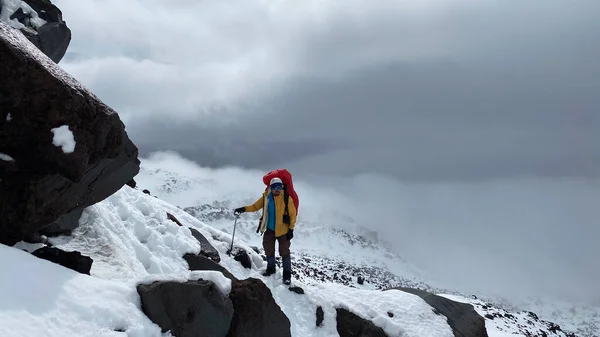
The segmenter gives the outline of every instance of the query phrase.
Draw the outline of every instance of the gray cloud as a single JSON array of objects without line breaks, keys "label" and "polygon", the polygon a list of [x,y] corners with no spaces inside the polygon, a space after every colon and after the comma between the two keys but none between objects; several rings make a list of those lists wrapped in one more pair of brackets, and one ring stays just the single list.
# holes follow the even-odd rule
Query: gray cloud
[{"label": "gray cloud", "polygon": [[372,171],[386,173],[407,180],[462,180],[510,177],[524,175],[597,177],[600,170],[600,46],[600,4],[589,2],[576,5],[550,0],[542,5],[461,1],[435,4],[380,2],[356,2],[351,6],[331,1],[304,2],[291,12],[285,5],[255,2],[231,3],[132,1],[125,3],[115,0],[103,3],[56,0],[75,33],[64,67],[88,86],[121,114],[131,135],[144,153],[170,148],[209,166],[235,165],[265,169],[285,165],[300,172],[353,174]]}]

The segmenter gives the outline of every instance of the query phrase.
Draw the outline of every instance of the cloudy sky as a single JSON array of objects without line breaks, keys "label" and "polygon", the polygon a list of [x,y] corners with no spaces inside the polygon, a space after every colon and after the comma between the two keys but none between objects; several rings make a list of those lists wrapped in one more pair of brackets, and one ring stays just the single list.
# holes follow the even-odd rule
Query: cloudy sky
[{"label": "cloudy sky", "polygon": [[301,173],[327,173],[350,174],[379,171],[408,181],[473,180],[529,175],[555,177],[570,176],[597,177],[600,170],[600,2],[570,2],[551,0],[543,2],[445,0],[407,1],[371,0],[343,1],[321,0],[293,1],[89,0],[55,0],[74,34],[69,50],[61,65],[121,114],[129,133],[144,154],[163,149],[175,150],[203,165],[214,167],[229,165],[266,169],[285,166]]},{"label": "cloudy sky", "polygon": [[[573,298],[600,298],[597,284],[600,228],[597,202],[600,191],[600,1],[545,0],[541,2],[453,0],[304,0],[300,1],[234,0],[143,0],[54,0],[74,34],[68,51],[61,65],[120,113],[130,135],[145,157],[158,150],[173,150],[205,167],[234,166],[264,170],[286,166],[299,178],[307,217],[318,219],[324,214],[352,214],[396,243],[395,249],[410,261],[444,278],[475,290],[475,285],[513,295],[544,288],[555,294],[563,292]],[[254,179],[259,175],[235,173],[212,193],[240,189],[240,179]],[[350,175],[350,180],[323,181],[301,179],[313,176]],[[179,170],[181,161],[166,156],[163,162]],[[363,173],[383,173],[392,179],[354,176]]]}]

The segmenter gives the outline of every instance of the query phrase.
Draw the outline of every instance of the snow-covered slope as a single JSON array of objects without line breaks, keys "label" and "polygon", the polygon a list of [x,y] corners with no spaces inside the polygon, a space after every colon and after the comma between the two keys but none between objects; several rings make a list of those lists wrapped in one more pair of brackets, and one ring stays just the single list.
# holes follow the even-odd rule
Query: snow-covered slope
[{"label": "snow-covered slope", "polygon": [[[348,287],[337,279],[322,282],[312,274],[297,278],[293,282],[306,290],[304,295],[295,294],[282,284],[280,272],[268,279],[260,275],[265,266],[262,257],[242,238],[236,239],[235,245],[244,249],[251,254],[252,268],[247,270],[238,262],[227,256],[231,235],[197,219],[183,210],[160,199],[126,186],[106,200],[86,209],[77,229],[71,235],[48,239],[51,244],[66,251],[76,250],[94,259],[90,276],[82,275],[47,261],[41,260],[20,250],[33,250],[40,246],[20,243],[13,247],[0,246],[0,259],[8,276],[2,279],[0,321],[5,336],[167,336],[143,314],[135,285],[156,280],[183,280],[202,278],[214,281],[226,295],[232,284],[218,272],[189,272],[182,256],[186,253],[199,254],[200,246],[186,227],[193,227],[203,234],[220,253],[222,265],[240,279],[251,277],[261,279],[270,289],[274,298],[290,320],[292,336],[337,336],[335,308],[345,308],[365,319],[369,319],[391,336],[453,336],[447,322],[418,296],[399,291],[383,291],[372,289],[382,285],[373,284],[357,285],[352,279]],[[490,337],[507,336],[509,332],[513,336],[543,336],[542,332],[551,335],[549,325],[541,321],[534,324],[537,330],[527,329],[528,323],[522,314],[505,314],[485,321]],[[352,253],[365,252],[365,256],[379,252],[385,256],[386,250],[355,236],[332,231],[325,236],[338,242],[318,252],[324,254],[331,250],[354,247]],[[315,309],[319,305],[325,313],[322,327],[315,326]],[[478,300],[449,293],[454,300],[478,304]],[[174,214],[184,227],[179,226],[167,218],[167,212]],[[354,243],[342,243],[341,238],[352,239]],[[557,329],[555,336],[568,336]],[[488,312],[502,309],[487,307]],[[349,275],[345,270],[339,274]],[[313,260],[320,256],[314,253]],[[340,260],[345,254],[338,254]],[[345,260],[346,265],[354,264]]]},{"label": "snow-covered slope", "polygon": [[[538,299],[524,300],[520,303],[509,302],[499,298],[478,294],[479,299],[474,299],[470,295],[449,289],[439,280],[435,280],[424,272],[387,249],[386,240],[377,237],[377,233],[355,224],[353,219],[344,218],[340,215],[325,217],[320,222],[304,216],[301,211],[292,250],[296,278],[307,284],[316,284],[322,280],[364,289],[382,289],[400,285],[418,288],[459,297],[477,307],[486,307],[489,312],[480,311],[482,315],[489,314],[487,320],[492,330],[500,324],[499,333],[510,331],[524,335],[544,335],[538,331],[552,332],[555,322],[568,332],[576,332],[578,336],[599,336],[600,307],[574,305],[566,306],[550,300],[543,302]],[[233,225],[232,208],[255,201],[257,194],[248,191],[260,191],[263,187],[261,179],[263,172],[244,172],[246,176],[255,174],[255,181],[236,180],[236,184],[219,184],[220,180],[235,176],[235,169],[228,172],[199,169],[190,163],[190,167],[171,169],[155,166],[143,167],[137,178],[139,189],[148,188],[154,194],[177,205],[198,219],[227,233],[232,233]],[[261,238],[255,231],[259,214],[244,214],[238,223],[235,237],[247,242],[253,247],[261,248]],[[339,226],[341,222],[353,223],[353,226]],[[357,283],[359,276],[366,281],[362,284]],[[238,188],[228,190],[228,185],[234,185]],[[532,318],[529,312],[534,312],[537,319]],[[339,222],[330,221],[337,217]]]},{"label": "snow-covered slope", "polygon": [[[67,251],[76,250],[95,259],[89,276],[82,275],[60,266],[37,258],[20,250],[32,250],[40,246],[20,243],[14,247],[0,246],[0,259],[8,276],[2,278],[0,321],[4,336],[167,336],[142,313],[135,284],[157,280],[182,280],[202,278],[215,281],[224,293],[229,293],[230,282],[217,272],[190,272],[181,256],[187,253],[199,254],[200,248],[187,226],[195,228],[208,238],[221,255],[221,264],[241,279],[250,277],[261,278],[271,290],[275,299],[290,320],[292,336],[336,336],[335,307],[347,308],[361,317],[370,319],[392,336],[452,336],[452,332],[442,316],[436,315],[426,303],[418,297],[401,291],[382,292],[374,290],[355,289],[333,283],[298,284],[304,288],[306,294],[300,295],[291,292],[281,282],[281,276],[265,278],[260,275],[264,261],[253,253],[253,269],[244,269],[241,264],[226,255],[231,236],[201,222],[174,206],[127,186],[106,200],[85,210],[79,226],[71,235],[48,239],[52,245]],[[315,327],[315,310],[317,305],[322,306],[325,316],[322,327]],[[183,223],[183,228],[167,219],[166,212],[173,214]],[[251,252],[250,247],[242,241],[235,244]],[[397,313],[390,318],[388,312]]]}]

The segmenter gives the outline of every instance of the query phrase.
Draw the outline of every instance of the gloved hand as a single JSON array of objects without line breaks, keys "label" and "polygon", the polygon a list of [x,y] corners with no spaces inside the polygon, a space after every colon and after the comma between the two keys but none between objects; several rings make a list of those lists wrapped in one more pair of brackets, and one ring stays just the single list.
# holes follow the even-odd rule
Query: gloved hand
[{"label": "gloved hand", "polygon": [[234,215],[235,214],[237,215],[245,212],[245,207],[238,207],[240,208],[236,208],[234,211]]},{"label": "gloved hand", "polygon": [[286,235],[287,240],[291,240],[293,237],[293,230],[291,229],[289,229],[287,234]]}]

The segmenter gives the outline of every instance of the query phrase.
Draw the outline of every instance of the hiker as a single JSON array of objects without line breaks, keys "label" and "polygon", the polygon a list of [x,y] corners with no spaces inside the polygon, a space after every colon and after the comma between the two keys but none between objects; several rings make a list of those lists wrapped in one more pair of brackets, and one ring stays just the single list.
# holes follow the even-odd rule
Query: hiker
[{"label": "hiker", "polygon": [[[284,196],[284,185],[281,179],[276,177],[271,179],[268,187],[260,198],[253,205],[238,208],[233,211],[237,214],[248,212],[255,212],[263,208],[263,214],[259,226],[261,234],[263,234],[263,246],[267,259],[267,267],[262,276],[269,276],[275,273],[276,268],[275,261],[275,244],[277,240],[279,244],[279,255],[281,256],[283,264],[283,281],[286,285],[291,283],[291,269],[290,247],[293,236],[297,213],[293,198]],[[287,210],[285,198],[287,200]]]}]

